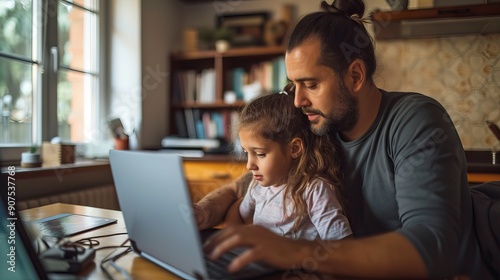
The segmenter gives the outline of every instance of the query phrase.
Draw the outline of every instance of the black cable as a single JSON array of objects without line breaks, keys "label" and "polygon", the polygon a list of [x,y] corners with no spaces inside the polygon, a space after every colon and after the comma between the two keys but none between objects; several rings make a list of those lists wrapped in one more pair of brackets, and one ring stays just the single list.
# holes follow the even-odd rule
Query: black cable
[{"label": "black cable", "polygon": [[[118,259],[132,251],[132,250],[131,246],[123,246],[129,241],[128,237],[123,243],[116,247],[116,249],[114,250],[101,260],[100,266],[102,270],[107,276],[108,278],[113,279],[110,272],[104,267],[104,264],[108,262],[112,266],[118,271],[127,279],[132,279],[132,278],[129,273],[115,263]],[[120,253],[110,258],[110,256],[114,254],[118,249],[124,247],[122,248],[127,248],[127,249]]]},{"label": "black cable", "polygon": [[83,238],[74,242],[75,243],[83,245],[88,246],[91,248],[100,244],[101,243],[97,240],[94,239],[114,236],[120,235],[124,235],[128,233],[125,232],[123,233],[117,233],[104,235],[96,236],[89,237]]},{"label": "black cable", "polygon": [[[99,250],[108,249],[116,249],[111,252],[105,257],[101,261],[100,266],[103,272],[111,279],[114,279],[109,272],[104,266],[105,263],[108,263],[123,275],[127,279],[132,279],[129,273],[115,263],[118,259],[132,251],[131,246],[124,246],[129,241],[128,237],[124,242],[117,246],[105,246],[94,248],[96,246],[101,245],[97,238],[102,238],[120,235],[125,235],[128,233],[124,232],[122,233],[118,233],[103,235],[87,237],[75,241],[71,241],[65,238],[57,238],[53,246],[59,246],[61,250],[68,254],[73,254],[76,258],[76,255],[80,254],[85,251],[86,247],[94,249],[95,251]],[[109,257],[121,248],[126,248],[124,251],[112,257]],[[48,248],[52,247],[48,243],[44,238],[40,238],[43,242]]]}]

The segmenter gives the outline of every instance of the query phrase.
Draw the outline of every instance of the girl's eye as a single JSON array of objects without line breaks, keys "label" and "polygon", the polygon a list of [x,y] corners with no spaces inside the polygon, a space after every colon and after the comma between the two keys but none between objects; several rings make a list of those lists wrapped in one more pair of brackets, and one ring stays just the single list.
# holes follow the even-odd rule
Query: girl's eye
[{"label": "girl's eye", "polygon": [[261,158],[265,157],[266,154],[261,154],[257,153],[256,156]]}]

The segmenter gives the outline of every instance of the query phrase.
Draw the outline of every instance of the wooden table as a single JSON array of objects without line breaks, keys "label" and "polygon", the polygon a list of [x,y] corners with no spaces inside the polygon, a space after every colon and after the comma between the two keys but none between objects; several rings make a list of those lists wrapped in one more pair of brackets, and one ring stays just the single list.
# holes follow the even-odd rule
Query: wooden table
[{"label": "wooden table", "polygon": [[[117,223],[113,224],[76,235],[70,238],[73,241],[79,240],[83,238],[120,233],[126,233],[126,229],[122,213],[123,212],[86,206],[58,203],[49,205],[28,209],[20,212],[21,217],[25,221],[35,220],[63,213],[71,213],[103,217],[117,219]],[[173,279],[178,280],[180,278],[157,265],[141,257],[133,252],[130,252],[119,259],[115,263],[125,270],[134,280],[151,279],[159,280],[166,279],[170,280]],[[310,280],[345,280],[360,279],[362,278],[339,277],[335,276],[301,272],[297,274],[282,271],[259,278],[259,280],[305,279]],[[101,261],[116,249],[103,249],[96,251],[96,256],[92,265],[78,275],[78,279],[83,279],[98,280],[109,279],[100,266]],[[103,246],[119,246],[129,237],[125,234],[108,237],[97,238],[100,243],[96,248]],[[124,279],[126,278],[108,263],[104,266],[114,279]],[[114,254],[121,252],[126,249],[122,248]]]},{"label": "wooden table", "polygon": [[[87,215],[117,219],[117,223],[76,235],[69,239],[73,241],[79,240],[83,238],[97,236],[120,233],[126,233],[126,229],[122,213],[118,211],[85,206],[59,203],[28,209],[20,212],[21,217],[25,221],[35,220],[63,213],[70,213]],[[130,252],[119,259],[115,263],[125,270],[134,280],[149,279],[173,279],[178,280],[180,278],[157,265],[141,257],[133,252]],[[103,249],[96,251],[96,256],[94,260],[94,264],[87,269],[80,273],[78,279],[86,279],[95,280],[109,279],[100,266],[101,261],[116,249]],[[108,237],[97,238],[100,243],[96,248],[103,246],[119,246],[129,237],[125,234]],[[114,279],[125,279],[125,277],[108,263],[104,266]],[[298,279],[296,278],[283,278],[283,272],[278,272],[258,279],[264,280],[287,279]],[[322,276],[314,274],[306,274],[308,280],[331,279],[337,279],[339,278]],[[114,254],[121,252],[126,249],[122,248]]]},{"label": "wooden table", "polygon": [[[39,219],[62,213],[69,213],[89,215],[117,219],[118,223],[110,225],[71,237],[70,239],[74,241],[86,237],[98,236],[103,235],[126,232],[125,226],[122,213],[118,211],[97,208],[84,206],[57,203],[49,205],[25,210],[20,212],[21,217],[26,221]],[[131,275],[133,279],[180,279],[176,276],[132,252],[130,252],[118,260],[116,264],[123,268]],[[79,275],[84,279],[109,279],[100,267],[101,260],[115,249],[96,250],[96,256],[94,261],[95,265],[93,265]],[[128,238],[126,234],[109,237],[105,237],[97,239],[100,243],[96,248],[103,246],[118,246]],[[125,279],[121,274],[108,264],[106,264],[106,268],[111,274],[114,279]],[[118,249],[121,251],[125,249]]]}]

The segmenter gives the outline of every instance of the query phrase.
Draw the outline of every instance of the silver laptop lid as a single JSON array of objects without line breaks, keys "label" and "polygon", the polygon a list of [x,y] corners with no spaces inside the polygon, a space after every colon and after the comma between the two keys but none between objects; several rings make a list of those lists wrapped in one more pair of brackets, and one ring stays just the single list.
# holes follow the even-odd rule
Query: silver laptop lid
[{"label": "silver laptop lid", "polygon": [[183,278],[209,278],[204,262],[201,242],[193,214],[190,196],[185,180],[181,156],[152,152],[144,152],[111,150],[109,154],[110,163],[119,202],[124,218],[129,237],[136,252]]}]

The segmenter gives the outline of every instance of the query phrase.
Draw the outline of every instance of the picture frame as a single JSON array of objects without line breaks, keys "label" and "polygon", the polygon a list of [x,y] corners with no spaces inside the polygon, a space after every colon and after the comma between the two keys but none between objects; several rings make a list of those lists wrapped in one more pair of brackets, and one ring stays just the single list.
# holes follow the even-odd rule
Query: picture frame
[{"label": "picture frame", "polygon": [[264,45],[264,40],[265,26],[269,17],[269,12],[255,12],[253,13],[225,14],[218,15],[216,19],[216,25],[218,29],[228,29],[232,35],[230,42],[232,46],[257,46]]}]

